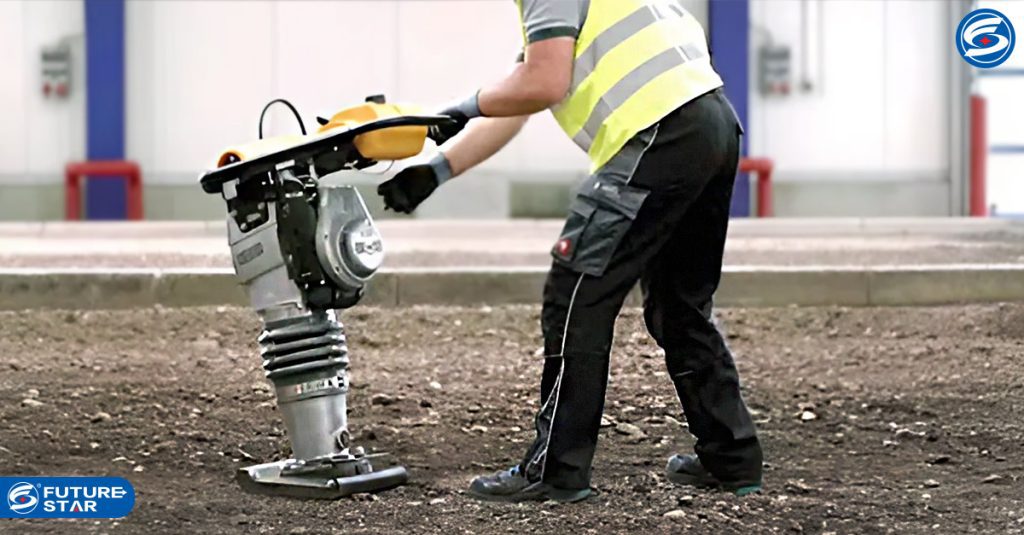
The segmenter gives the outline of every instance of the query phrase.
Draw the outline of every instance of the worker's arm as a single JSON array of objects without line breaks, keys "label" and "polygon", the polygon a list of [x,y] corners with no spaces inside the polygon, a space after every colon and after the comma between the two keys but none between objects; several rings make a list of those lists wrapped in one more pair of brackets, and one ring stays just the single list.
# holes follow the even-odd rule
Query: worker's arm
[{"label": "worker's arm", "polygon": [[381,184],[378,188],[378,192],[383,198],[386,208],[405,213],[411,213],[441,184],[488,159],[511,141],[527,121],[528,115],[514,117],[487,118],[476,121],[462,138],[444,153],[439,153],[427,164],[412,166],[402,170],[393,178]]},{"label": "worker's arm", "polygon": [[528,115],[544,110],[560,102],[568,92],[571,84],[575,38],[571,37],[557,37],[534,42],[527,46],[524,60],[506,78],[495,84],[480,90],[477,96],[479,110],[481,115],[491,117],[502,117]]},{"label": "worker's arm", "polygon": [[474,122],[469,128],[466,134],[439,157],[446,159],[451,172],[452,177],[460,175],[491,157],[510,142],[519,132],[528,120],[528,115],[508,117],[495,117],[485,118]]},{"label": "worker's arm", "polygon": [[511,74],[496,84],[483,88],[477,95],[479,113],[484,116],[498,117],[527,115],[544,110],[560,102],[569,91],[571,86],[576,39],[583,21],[583,15],[589,4],[583,0],[519,0],[519,4],[523,32],[526,39],[523,60]]},{"label": "worker's arm", "polygon": [[571,88],[576,41],[587,4],[584,0],[519,0],[526,44],[522,60],[511,73],[498,83],[485,87],[466,100],[440,112],[453,118],[453,123],[431,128],[430,137],[439,145],[459,133],[471,119],[484,116],[497,117],[529,115],[551,107],[561,101]]},{"label": "worker's arm", "polygon": [[429,136],[440,146],[459,133],[471,119],[482,117],[512,117],[527,116],[546,109],[558,103],[565,97],[571,85],[575,37],[558,36],[531,43],[526,47],[524,61],[517,64],[513,71],[498,83],[484,88],[465,101],[439,112],[452,118],[453,123],[431,127]]},{"label": "worker's arm", "polygon": [[429,164],[409,167],[378,187],[378,192],[384,199],[386,208],[409,214],[442,183],[484,161],[506,145],[519,131],[530,115],[553,106],[564,98],[571,86],[576,41],[586,3],[581,0],[519,0],[527,45],[522,58],[513,71],[500,82],[482,89],[466,100],[441,112],[454,120],[449,123],[431,127],[428,134],[439,146],[459,133],[472,118],[489,117],[476,121],[470,132],[444,153],[439,153]]}]

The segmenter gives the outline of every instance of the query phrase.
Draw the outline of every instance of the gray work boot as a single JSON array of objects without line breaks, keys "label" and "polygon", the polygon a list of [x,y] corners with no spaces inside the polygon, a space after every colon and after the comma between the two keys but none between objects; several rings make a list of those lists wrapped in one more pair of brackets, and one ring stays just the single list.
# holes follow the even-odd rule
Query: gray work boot
[{"label": "gray work boot", "polygon": [[563,503],[573,503],[588,498],[592,493],[591,489],[559,489],[541,482],[530,482],[521,472],[518,465],[506,470],[497,472],[491,475],[479,476],[472,481],[468,493],[472,497],[486,501],[516,502],[527,501],[539,501],[552,500]]},{"label": "gray work boot", "polygon": [[721,481],[703,467],[697,455],[692,454],[676,455],[669,458],[666,468],[666,475],[670,482],[680,485],[707,488],[712,488],[724,490],[739,496],[743,496],[760,491],[763,484],[761,479],[753,480]]}]

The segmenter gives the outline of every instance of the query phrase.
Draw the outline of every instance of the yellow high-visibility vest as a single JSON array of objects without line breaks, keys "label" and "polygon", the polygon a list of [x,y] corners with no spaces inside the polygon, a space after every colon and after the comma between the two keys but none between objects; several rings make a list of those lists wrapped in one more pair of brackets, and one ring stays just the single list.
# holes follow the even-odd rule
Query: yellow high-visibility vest
[{"label": "yellow high-visibility vest", "polygon": [[[636,134],[654,124],[674,110],[699,96],[723,85],[721,78],[711,65],[706,36],[699,22],[675,0],[590,0],[588,11],[575,45],[572,83],[568,96],[551,110],[563,130],[589,155],[592,173],[603,166]],[[522,4],[519,0],[520,14],[522,23]]]}]

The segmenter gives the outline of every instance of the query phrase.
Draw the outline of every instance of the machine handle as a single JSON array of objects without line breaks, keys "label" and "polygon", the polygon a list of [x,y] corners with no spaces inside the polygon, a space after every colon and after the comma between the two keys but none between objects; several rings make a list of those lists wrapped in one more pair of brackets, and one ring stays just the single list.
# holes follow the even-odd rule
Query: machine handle
[{"label": "machine handle", "polygon": [[333,152],[339,152],[352,148],[355,138],[359,135],[382,129],[403,126],[431,126],[445,124],[453,121],[449,117],[437,115],[429,116],[410,116],[390,117],[362,124],[350,129],[337,131],[333,130],[327,134],[297,145],[252,159],[234,163],[203,173],[200,178],[200,184],[205,192],[211,194],[221,194],[224,184],[237,179],[241,183],[270,171],[279,163],[291,160],[303,160]]}]

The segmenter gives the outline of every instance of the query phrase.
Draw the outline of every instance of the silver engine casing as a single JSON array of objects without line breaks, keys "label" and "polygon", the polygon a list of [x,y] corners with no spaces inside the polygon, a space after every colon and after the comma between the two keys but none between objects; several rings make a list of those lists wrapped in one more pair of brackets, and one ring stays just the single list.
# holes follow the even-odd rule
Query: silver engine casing
[{"label": "silver engine casing", "polygon": [[316,246],[317,255],[327,274],[337,285],[348,288],[362,288],[370,277],[378,270],[384,259],[383,239],[373,222],[361,196],[353,186],[331,186],[322,184],[319,188],[319,213]]},{"label": "silver engine casing", "polygon": [[[322,185],[317,188],[319,198],[317,215],[315,249],[324,272],[342,291],[355,293],[361,291],[383,262],[384,254],[383,241],[359,192],[351,185]],[[232,217],[227,218],[229,244],[236,275],[247,290],[252,306],[267,321],[309,313],[303,292],[289,275],[279,236],[277,203],[267,202],[268,219],[256,228],[246,228]]]}]

